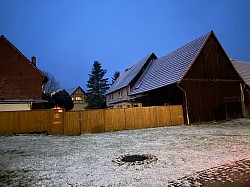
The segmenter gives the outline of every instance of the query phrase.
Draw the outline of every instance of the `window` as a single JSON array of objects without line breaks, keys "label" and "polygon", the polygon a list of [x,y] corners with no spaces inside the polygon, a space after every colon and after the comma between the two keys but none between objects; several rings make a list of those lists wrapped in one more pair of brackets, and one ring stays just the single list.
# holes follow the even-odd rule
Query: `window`
[{"label": "window", "polygon": [[113,94],[110,94],[110,101],[114,100],[113,99]]},{"label": "window", "polygon": [[142,84],[143,83],[139,83],[135,88],[136,89],[138,89]]},{"label": "window", "polygon": [[72,97],[72,99],[74,102],[75,103],[84,103],[83,97],[81,96],[76,96]]},{"label": "window", "polygon": [[122,98],[123,96],[123,91],[121,91],[123,90],[119,91],[119,98]]},{"label": "window", "polygon": [[76,96],[75,100],[77,101],[81,101],[82,99],[82,97],[80,96]]}]

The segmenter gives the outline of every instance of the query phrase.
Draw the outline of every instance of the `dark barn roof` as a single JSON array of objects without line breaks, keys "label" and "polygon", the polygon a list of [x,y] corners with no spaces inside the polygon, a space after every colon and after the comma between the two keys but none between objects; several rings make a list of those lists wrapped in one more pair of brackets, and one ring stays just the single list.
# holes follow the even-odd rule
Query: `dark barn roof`
[{"label": "dark barn roof", "polygon": [[156,57],[154,53],[152,53],[148,55],[135,64],[128,68],[122,73],[121,74],[118,78],[113,84],[106,92],[105,94],[108,94],[123,88],[129,85],[131,82],[138,74],[151,57],[154,56]]},{"label": "dark barn roof", "polygon": [[239,74],[246,84],[250,87],[250,63],[246,62],[244,62],[237,60],[231,59],[232,63]]},{"label": "dark barn roof", "polygon": [[205,35],[198,38],[187,44],[160,58],[155,60],[150,64],[136,83],[131,90],[130,95],[138,94],[166,86],[175,83],[179,82],[189,69],[192,64],[193,63],[209,37],[213,32],[210,32]]}]

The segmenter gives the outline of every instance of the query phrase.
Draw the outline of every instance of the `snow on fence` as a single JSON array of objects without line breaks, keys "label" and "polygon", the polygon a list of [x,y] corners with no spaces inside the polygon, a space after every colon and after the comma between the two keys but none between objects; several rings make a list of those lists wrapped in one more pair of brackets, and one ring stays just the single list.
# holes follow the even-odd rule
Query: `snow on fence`
[{"label": "snow on fence", "polygon": [[87,110],[66,112],[63,110],[48,110],[26,111],[4,112],[0,112],[0,134],[26,133],[47,132],[50,134],[77,135],[88,133],[95,133],[125,130],[130,130],[144,128],[158,127],[174,125],[179,125],[184,123],[182,107],[183,106],[178,105],[174,106],[169,106],[147,107],[140,108],[118,109]]}]

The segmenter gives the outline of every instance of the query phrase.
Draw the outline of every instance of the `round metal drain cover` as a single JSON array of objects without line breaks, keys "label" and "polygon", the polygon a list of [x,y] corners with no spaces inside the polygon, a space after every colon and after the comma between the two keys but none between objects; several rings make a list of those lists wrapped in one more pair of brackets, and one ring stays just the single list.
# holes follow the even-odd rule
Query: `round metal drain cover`
[{"label": "round metal drain cover", "polygon": [[136,155],[126,155],[120,156],[113,160],[113,162],[114,162],[120,165],[137,165],[148,164],[154,162],[158,160],[156,156],[152,155],[148,155],[144,154],[140,155],[134,154]]}]

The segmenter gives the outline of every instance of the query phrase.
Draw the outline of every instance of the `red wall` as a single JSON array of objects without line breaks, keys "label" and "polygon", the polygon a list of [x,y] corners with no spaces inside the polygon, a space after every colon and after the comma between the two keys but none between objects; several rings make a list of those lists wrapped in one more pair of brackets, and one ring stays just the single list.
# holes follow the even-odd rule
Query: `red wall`
[{"label": "red wall", "polygon": [[4,36],[0,36],[0,100],[13,99],[42,99],[42,83],[45,77],[34,65],[15,48]]}]

